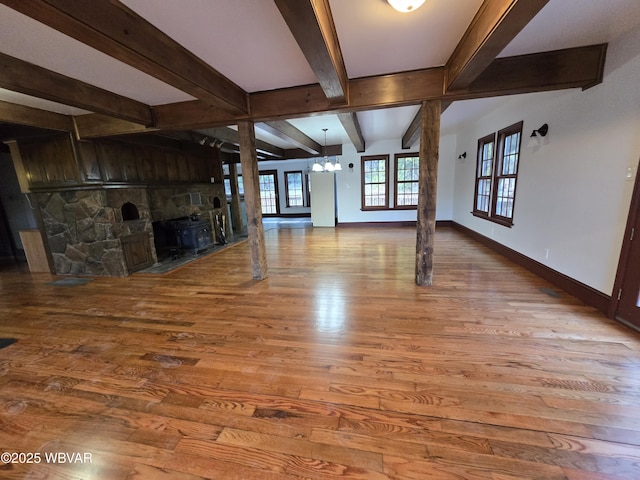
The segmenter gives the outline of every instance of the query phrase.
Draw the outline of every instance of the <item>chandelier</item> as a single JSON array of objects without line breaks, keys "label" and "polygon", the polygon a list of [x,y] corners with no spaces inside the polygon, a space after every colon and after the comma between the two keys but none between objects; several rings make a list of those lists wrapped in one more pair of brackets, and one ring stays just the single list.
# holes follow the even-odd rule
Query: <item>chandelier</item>
[{"label": "chandelier", "polygon": [[324,154],[322,164],[317,157],[312,168],[313,172],[328,172],[341,171],[342,169],[341,165],[337,156],[336,156],[335,160],[335,164],[331,162],[327,154],[327,144],[326,136],[327,128],[323,128],[324,136],[324,143],[323,152]]}]

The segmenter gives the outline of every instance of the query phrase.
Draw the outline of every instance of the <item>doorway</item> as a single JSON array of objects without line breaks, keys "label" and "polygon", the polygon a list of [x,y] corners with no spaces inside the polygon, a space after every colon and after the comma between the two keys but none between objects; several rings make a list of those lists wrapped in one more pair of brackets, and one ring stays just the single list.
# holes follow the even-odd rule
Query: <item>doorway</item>
[{"label": "doorway", "polygon": [[617,319],[640,330],[640,175],[637,174],[625,234],[612,297],[612,306],[609,313]]},{"label": "doorway", "polygon": [[261,200],[262,212],[263,215],[277,215],[280,213],[279,204],[279,200],[277,180],[277,170],[268,170],[260,172],[259,177],[259,183]]}]

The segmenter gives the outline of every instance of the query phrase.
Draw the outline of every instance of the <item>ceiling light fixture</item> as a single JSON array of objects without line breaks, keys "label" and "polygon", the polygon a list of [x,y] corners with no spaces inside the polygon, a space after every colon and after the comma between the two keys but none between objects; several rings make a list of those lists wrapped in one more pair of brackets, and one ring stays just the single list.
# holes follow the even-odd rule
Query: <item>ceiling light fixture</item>
[{"label": "ceiling light fixture", "polygon": [[411,12],[415,10],[421,6],[426,0],[387,0],[388,3],[396,10],[403,13]]}]

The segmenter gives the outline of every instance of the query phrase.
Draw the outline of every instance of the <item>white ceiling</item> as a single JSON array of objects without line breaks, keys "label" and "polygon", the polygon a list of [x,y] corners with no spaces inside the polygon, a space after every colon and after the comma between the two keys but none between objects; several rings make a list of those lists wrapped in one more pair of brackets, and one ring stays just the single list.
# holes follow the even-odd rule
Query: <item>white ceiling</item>
[{"label": "white ceiling", "polygon": [[[125,4],[245,90],[251,92],[317,83],[315,76],[275,4],[272,0],[121,0]],[[383,0],[329,0],[348,76],[352,78],[444,65],[481,4],[483,0],[429,0],[415,12],[404,14],[396,12]],[[150,105],[157,105],[189,100],[193,97],[7,7],[0,4],[0,51],[46,68]],[[500,55],[506,56],[607,42],[640,24],[640,0],[551,0]],[[369,144],[375,140],[402,137],[418,107],[403,107],[357,113],[365,141]],[[289,121],[319,143],[324,143],[323,128],[327,128],[327,144],[350,143],[336,115],[318,115]],[[443,130],[491,109],[500,99],[485,99],[453,103],[442,116]],[[26,105],[67,114],[83,114],[82,110],[0,89],[0,100]],[[258,130],[257,137],[283,147],[282,141]]]}]

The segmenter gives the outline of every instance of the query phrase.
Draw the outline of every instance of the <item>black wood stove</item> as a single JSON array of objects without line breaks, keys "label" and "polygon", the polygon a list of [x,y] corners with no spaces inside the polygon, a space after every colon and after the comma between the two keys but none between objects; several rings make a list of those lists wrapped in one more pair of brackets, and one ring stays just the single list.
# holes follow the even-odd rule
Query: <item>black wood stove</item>
[{"label": "black wood stove", "polygon": [[156,249],[159,255],[170,255],[175,257],[184,252],[189,252],[196,254],[207,249],[212,245],[211,228],[209,222],[200,219],[196,217],[183,217],[165,221],[153,222]]}]

